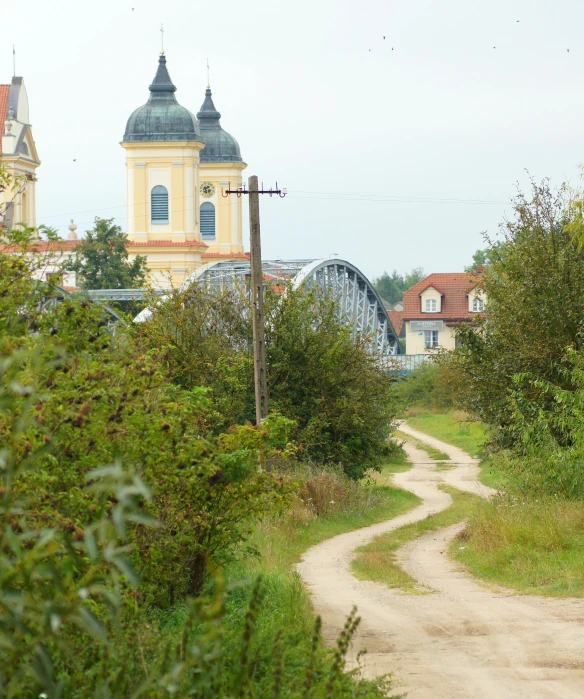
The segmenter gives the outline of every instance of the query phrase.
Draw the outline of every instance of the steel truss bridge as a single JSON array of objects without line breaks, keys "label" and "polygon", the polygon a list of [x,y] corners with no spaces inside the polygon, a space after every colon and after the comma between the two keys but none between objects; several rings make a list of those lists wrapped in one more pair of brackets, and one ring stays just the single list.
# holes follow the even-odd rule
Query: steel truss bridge
[{"label": "steel truss bridge", "polygon": [[[338,300],[340,319],[352,325],[355,336],[370,338],[373,352],[382,357],[391,357],[400,354],[398,338],[380,297],[366,277],[354,266],[346,261],[334,258],[315,260],[270,260],[262,262],[262,270],[266,284],[291,283],[294,289],[304,286],[308,289],[316,288]],[[248,293],[251,277],[250,260],[227,260],[208,264],[194,270],[182,284],[181,289],[195,283],[202,283],[221,292],[230,288]],[[145,296],[145,289],[121,289],[117,290],[98,290],[86,292],[93,298],[108,301],[140,300]],[[152,312],[146,309],[136,317],[136,321],[145,320]],[[164,295],[165,289],[158,292]]]}]

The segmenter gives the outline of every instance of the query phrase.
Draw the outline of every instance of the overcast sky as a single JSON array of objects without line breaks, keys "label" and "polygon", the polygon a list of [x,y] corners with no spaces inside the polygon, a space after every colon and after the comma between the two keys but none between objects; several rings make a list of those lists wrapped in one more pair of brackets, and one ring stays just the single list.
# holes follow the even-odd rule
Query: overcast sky
[{"label": "overcast sky", "polygon": [[[207,56],[210,60],[213,95],[225,129],[238,138],[248,175],[255,174],[267,185],[277,181],[290,192],[286,199],[261,200],[263,258],[316,258],[335,253],[359,266],[369,277],[397,268],[400,273],[421,265],[427,273],[462,270],[482,243],[481,230],[494,234],[518,185],[527,184],[526,168],[534,177],[578,183],[580,162],[584,161],[584,3],[580,0],[302,0],[282,3],[266,0],[178,1],[174,0],[101,0],[97,2],[29,0],[1,15],[0,82],[9,83],[12,73],[12,43],[16,45],[17,74],[24,77],[28,92],[33,133],[42,162],[37,191],[38,222],[57,226],[64,236],[71,216],[86,231],[96,215],[111,217],[126,228],[125,154],[120,145],[128,115],[147,100],[160,49],[160,23],[164,23],[167,64],[181,104],[196,113],[204,98]],[[247,240],[247,213],[244,209],[244,236]]]}]

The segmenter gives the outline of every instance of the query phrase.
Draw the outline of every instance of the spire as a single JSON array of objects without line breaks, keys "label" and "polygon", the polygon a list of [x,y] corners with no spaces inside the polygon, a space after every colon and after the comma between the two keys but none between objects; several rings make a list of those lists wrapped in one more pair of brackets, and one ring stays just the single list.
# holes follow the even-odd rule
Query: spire
[{"label": "spire", "polygon": [[220,112],[217,111],[213,102],[211,89],[207,86],[205,93],[205,98],[200,110],[197,114],[197,118],[203,121],[205,125],[219,124],[219,120],[221,116]]},{"label": "spire", "polygon": [[152,83],[149,87],[151,93],[174,93],[177,89],[172,82],[166,66],[166,57],[164,53],[161,53],[159,59],[159,65],[154,79]]}]

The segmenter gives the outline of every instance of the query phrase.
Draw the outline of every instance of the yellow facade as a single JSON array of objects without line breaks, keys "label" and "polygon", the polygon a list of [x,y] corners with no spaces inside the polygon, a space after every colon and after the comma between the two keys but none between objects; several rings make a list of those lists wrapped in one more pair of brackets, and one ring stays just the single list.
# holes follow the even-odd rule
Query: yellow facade
[{"label": "yellow facade", "polygon": [[231,163],[200,163],[200,179],[202,183],[207,182],[213,184],[213,193],[211,197],[206,197],[201,192],[201,203],[208,201],[215,206],[216,216],[216,238],[203,240],[208,245],[207,255],[217,254],[223,259],[228,255],[241,256],[244,252],[242,237],[242,198],[235,195],[223,196],[223,192],[227,190],[234,190],[242,186],[242,171],[246,168],[246,163],[235,162]]},{"label": "yellow facade", "polygon": [[[140,142],[121,143],[126,151],[127,183],[127,208],[128,212],[127,229],[128,238],[134,242],[143,242],[163,240],[178,242],[201,240],[197,213],[199,196],[199,152],[204,146],[203,142]],[[152,189],[157,186],[164,186],[168,193],[168,223],[161,223],[153,220],[152,211]]]}]

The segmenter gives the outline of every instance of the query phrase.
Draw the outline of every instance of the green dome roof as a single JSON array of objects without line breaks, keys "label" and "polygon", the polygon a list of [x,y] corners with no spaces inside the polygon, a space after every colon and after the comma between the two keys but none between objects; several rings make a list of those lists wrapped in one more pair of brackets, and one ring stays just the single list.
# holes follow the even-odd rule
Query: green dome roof
[{"label": "green dome roof", "polygon": [[156,75],[150,87],[150,97],[147,103],[134,111],[129,118],[127,123],[123,141],[130,142],[183,141],[201,141],[201,136],[197,120],[194,115],[178,103],[175,96],[176,88],[172,82],[166,67],[166,56],[161,53]]},{"label": "green dome roof", "polygon": [[205,99],[201,108],[197,115],[199,121],[201,140],[205,143],[205,147],[200,153],[200,162],[242,162],[239,146],[235,138],[225,131],[220,124],[221,115],[216,109],[213,102],[211,90],[208,86],[205,93]]}]

